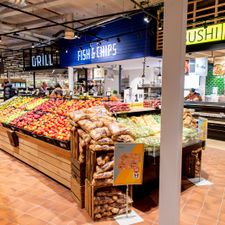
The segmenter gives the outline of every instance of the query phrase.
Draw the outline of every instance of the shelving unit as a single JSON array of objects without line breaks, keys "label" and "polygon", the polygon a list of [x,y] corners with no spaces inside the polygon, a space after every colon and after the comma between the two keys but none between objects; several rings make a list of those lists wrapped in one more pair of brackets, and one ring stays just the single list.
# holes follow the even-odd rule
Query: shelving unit
[{"label": "shelving unit", "polygon": [[190,102],[186,102],[184,105],[185,108],[193,109],[193,116],[197,118],[202,117],[207,118],[208,120],[208,138],[216,139],[220,140],[225,141],[225,104],[220,103],[216,103]]}]

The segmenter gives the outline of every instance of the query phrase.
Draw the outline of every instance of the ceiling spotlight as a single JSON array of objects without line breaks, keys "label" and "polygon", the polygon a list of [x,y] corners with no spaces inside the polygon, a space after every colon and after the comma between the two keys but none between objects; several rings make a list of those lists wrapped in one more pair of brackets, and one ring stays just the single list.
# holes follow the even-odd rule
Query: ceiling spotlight
[{"label": "ceiling spotlight", "polygon": [[67,55],[68,51],[68,50],[66,50],[65,52]]},{"label": "ceiling spotlight", "polygon": [[163,25],[161,21],[159,21],[158,24],[158,29],[159,31],[163,30]]},{"label": "ceiling spotlight", "polygon": [[60,51],[56,50],[55,52],[58,53]]},{"label": "ceiling spotlight", "polygon": [[33,42],[32,44],[32,48],[34,48],[35,47]]},{"label": "ceiling spotlight", "polygon": [[75,40],[76,39],[80,39],[81,37],[80,33],[76,32],[74,35]]},{"label": "ceiling spotlight", "polygon": [[144,20],[146,23],[150,23],[152,19],[153,18],[147,15],[145,15]]},{"label": "ceiling spotlight", "polygon": [[121,41],[121,40],[118,36],[117,41],[119,44]]}]

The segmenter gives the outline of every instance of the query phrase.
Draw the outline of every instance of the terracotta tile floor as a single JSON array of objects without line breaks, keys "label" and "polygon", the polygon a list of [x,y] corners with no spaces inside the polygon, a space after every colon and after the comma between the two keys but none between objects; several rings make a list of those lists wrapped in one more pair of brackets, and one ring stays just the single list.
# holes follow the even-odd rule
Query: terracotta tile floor
[{"label": "terracotta tile floor", "polygon": [[[70,191],[54,181],[4,152],[0,151],[0,225],[60,225],[93,224],[87,213],[79,208],[71,197]],[[187,189],[181,193],[181,225],[225,225],[225,151],[208,148],[203,155],[203,159],[202,172],[203,176],[213,182],[213,186],[203,186],[201,187],[191,186],[187,188],[188,183],[182,182]],[[150,203],[149,207],[146,204],[144,212],[137,210],[139,214],[145,221],[138,225],[158,225],[158,211],[157,207],[151,207],[157,205],[157,191],[154,191],[149,195]],[[98,225],[111,225],[116,224],[113,220],[95,223]]]}]

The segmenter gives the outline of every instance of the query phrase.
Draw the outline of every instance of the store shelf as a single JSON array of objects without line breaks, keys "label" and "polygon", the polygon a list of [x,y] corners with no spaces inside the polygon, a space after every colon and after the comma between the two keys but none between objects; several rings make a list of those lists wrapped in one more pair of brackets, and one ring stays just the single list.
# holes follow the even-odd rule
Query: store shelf
[{"label": "store shelf", "polygon": [[133,109],[129,111],[121,112],[113,113],[116,115],[129,114],[136,113],[151,112],[159,112],[159,110],[152,108],[143,108],[139,109]]}]

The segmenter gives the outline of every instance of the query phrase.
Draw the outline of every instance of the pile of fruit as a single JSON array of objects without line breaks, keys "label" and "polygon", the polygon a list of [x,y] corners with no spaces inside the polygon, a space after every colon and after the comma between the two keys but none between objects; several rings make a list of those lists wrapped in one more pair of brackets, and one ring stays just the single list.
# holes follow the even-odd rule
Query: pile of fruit
[{"label": "pile of fruit", "polygon": [[34,134],[41,135],[39,136],[44,136],[48,138],[64,141],[69,141],[70,139],[70,131],[71,129],[69,121],[67,117],[61,116],[54,116],[48,117],[42,116],[45,117],[43,121],[43,125],[36,127],[38,128],[34,130]]},{"label": "pile of fruit", "polygon": [[27,113],[25,112],[27,111],[24,111],[19,109],[15,109],[9,114],[8,114],[1,118],[1,122],[4,124],[9,124],[15,119]]},{"label": "pile of fruit", "polygon": [[161,106],[161,101],[156,99],[155,100],[151,100],[151,107],[155,108],[156,109],[160,108]]},{"label": "pile of fruit", "polygon": [[130,109],[129,104],[120,102],[108,102],[104,103],[105,108],[109,111],[112,112],[123,112],[130,111]]},{"label": "pile of fruit", "polygon": [[55,111],[56,114],[63,116],[69,116],[69,115],[71,112],[85,108],[89,108],[94,106],[101,105],[101,104],[100,100],[91,99],[89,100],[70,100],[66,101],[58,107],[57,108]]},{"label": "pile of fruit", "polygon": [[26,126],[27,126],[33,122],[39,119],[43,114],[43,112],[39,111],[30,111],[28,112],[24,115],[20,117],[17,118],[10,123],[12,126],[17,127],[21,129],[22,129]]},{"label": "pile of fruit", "polygon": [[19,108],[26,110],[27,111],[29,111],[35,109],[35,108],[43,103],[48,101],[48,99],[46,98],[35,98],[31,100],[31,101],[24,105]]},{"label": "pile of fruit", "polygon": [[0,123],[5,125],[7,124],[15,128],[17,128],[21,131],[35,136],[43,137],[56,140],[63,142],[70,140],[70,131],[71,127],[67,117],[69,113],[80,109],[89,108],[93,106],[96,106],[101,104],[100,100],[95,99],[85,100],[73,100],[55,99],[39,98],[21,97],[17,97],[1,105],[0,106]]},{"label": "pile of fruit", "polygon": [[35,108],[35,110],[38,110],[44,112],[48,112],[55,113],[55,109],[56,111],[58,107],[65,102],[65,100],[57,98],[58,99],[51,99],[43,103]]},{"label": "pile of fruit", "polygon": [[19,108],[24,105],[33,100],[35,98],[29,97],[18,97],[10,99],[7,101],[3,103],[5,104],[0,105],[0,110],[2,110],[6,109],[10,107],[15,108]]}]

